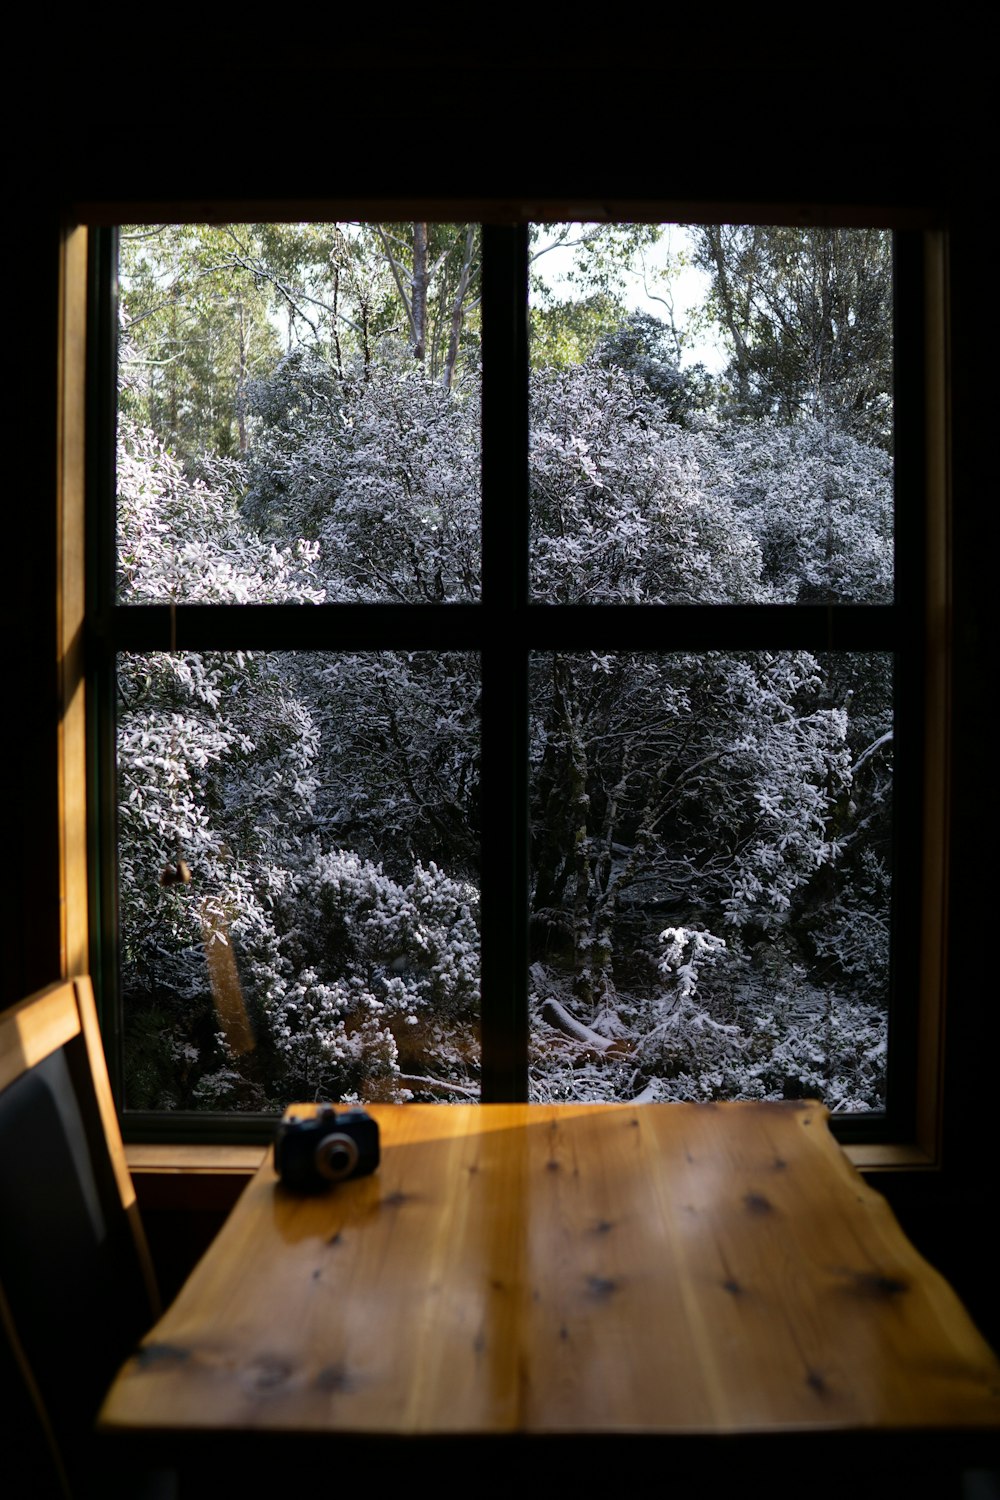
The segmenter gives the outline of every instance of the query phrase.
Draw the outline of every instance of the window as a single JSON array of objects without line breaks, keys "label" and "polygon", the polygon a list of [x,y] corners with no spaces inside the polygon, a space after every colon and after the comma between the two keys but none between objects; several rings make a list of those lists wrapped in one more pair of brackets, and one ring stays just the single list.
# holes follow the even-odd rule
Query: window
[{"label": "window", "polygon": [[[163,326],[127,369],[122,412],[164,401],[190,452],[172,455],[133,427],[118,470],[131,551],[116,558],[110,506],[112,324],[105,314],[91,385],[103,392],[104,470],[92,479],[102,507],[91,572],[97,667],[90,694],[105,810],[120,796],[122,840],[99,828],[101,979],[106,997],[120,992],[117,890],[136,999],[115,1053],[128,1119],[137,1130],[212,1130],[191,1105],[234,1111],[224,1128],[255,1129],[286,1064],[297,1091],[405,1089],[419,1097],[567,1096],[664,1098],[816,1090],[836,1051],[857,1063],[843,1133],[862,1139],[913,1135],[919,1012],[917,1006],[922,850],[917,806],[928,783],[925,499],[923,302],[930,250],[919,232],[895,236],[895,394],[852,392],[868,431],[844,436],[807,407],[816,394],[759,327],[731,402],[791,402],[808,417],[790,430],[783,409],[713,430],[715,395],[657,347],[658,325],[615,304],[614,225],[584,244],[599,277],[579,295],[528,294],[532,229],[430,224],[424,243],[393,251],[390,225],[303,229],[303,259],[335,267],[336,297],[275,270],[289,243],[174,244],[196,270],[198,347],[176,342],[189,307],[148,269],[146,320]],[[895,422],[895,569],[850,530],[858,494],[876,515],[890,487],[883,434]],[[243,494],[242,531],[227,538],[226,467],[247,454],[255,422],[271,453]],[[235,332],[233,398],[227,414],[205,398],[213,344]],[[451,279],[434,318],[419,307],[419,267],[451,254]],[[405,448],[419,538],[402,533],[389,438]],[[877,968],[892,924],[892,979],[867,1006],[850,975]],[[294,345],[293,331],[323,320],[331,380]],[[457,387],[480,357],[482,536],[476,535],[478,396]],[[253,371],[252,322],[262,343],[291,343],[266,379]],[[227,307],[213,269],[224,259],[240,264],[241,305]],[[352,515],[314,519],[334,484],[358,497]],[[384,289],[364,281],[363,236],[381,244]],[[337,594],[315,566],[316,533],[339,558]],[[719,230],[704,235],[703,257],[746,254]],[[870,720],[867,738],[847,736],[845,704],[859,701]],[[891,831],[885,818],[885,748],[897,746]],[[95,259],[95,296],[111,283],[111,237]],[[323,423],[349,435],[333,457],[314,440]],[[674,512],[666,516],[656,478],[671,468]],[[817,471],[825,507],[817,521],[805,514]],[[209,983],[197,994],[190,963],[199,945]],[[163,1051],[187,1086],[162,1090]],[[858,826],[881,818],[882,857]],[[558,211],[545,206],[551,239],[569,238]],[[411,349],[421,342],[429,382],[415,380]],[[334,335],[347,306],[355,328],[339,349]],[[403,761],[412,773],[402,793],[388,785]],[[773,935],[793,907],[795,942]],[[315,742],[325,737],[338,751],[320,767]],[[117,567],[138,603],[113,595]],[[267,845],[265,862],[251,870],[245,851]],[[474,970],[480,945],[483,982],[478,1016]],[[826,528],[813,549],[801,545],[810,525]],[[851,578],[834,576],[853,546]],[[172,1029],[185,1005],[196,1026]]]}]

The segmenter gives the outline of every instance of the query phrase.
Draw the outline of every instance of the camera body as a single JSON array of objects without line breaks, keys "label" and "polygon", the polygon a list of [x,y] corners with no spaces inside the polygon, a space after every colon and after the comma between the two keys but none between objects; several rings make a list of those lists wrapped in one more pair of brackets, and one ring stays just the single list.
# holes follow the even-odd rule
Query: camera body
[{"label": "camera body", "polygon": [[278,1128],[274,1144],[275,1168],[286,1186],[299,1192],[318,1192],[335,1182],[374,1173],[380,1160],[378,1123],[362,1108],[354,1107],[337,1112],[331,1104],[322,1104],[312,1116],[296,1114],[294,1106],[287,1110]]}]

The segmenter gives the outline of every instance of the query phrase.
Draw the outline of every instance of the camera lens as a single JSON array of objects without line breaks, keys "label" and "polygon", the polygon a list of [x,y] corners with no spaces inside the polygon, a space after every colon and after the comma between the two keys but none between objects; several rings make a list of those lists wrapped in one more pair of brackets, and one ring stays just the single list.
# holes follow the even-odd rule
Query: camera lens
[{"label": "camera lens", "polygon": [[358,1147],[351,1136],[341,1133],[333,1133],[323,1138],[318,1144],[315,1151],[315,1164],[318,1174],[328,1180],[335,1181],[343,1179],[352,1173],[358,1162]]}]

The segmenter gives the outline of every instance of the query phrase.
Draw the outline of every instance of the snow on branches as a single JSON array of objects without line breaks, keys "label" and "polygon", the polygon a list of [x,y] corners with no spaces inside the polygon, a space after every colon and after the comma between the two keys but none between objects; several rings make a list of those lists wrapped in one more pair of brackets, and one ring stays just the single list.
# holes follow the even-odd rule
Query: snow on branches
[{"label": "snow on branches", "polygon": [[[123,658],[119,679],[120,893],[130,1106],[272,1109],[295,1096],[473,1098],[478,1090],[478,665],[471,652],[179,653]],[[881,657],[778,652],[609,652],[540,654],[531,661],[532,1085],[534,1098],[695,1098],[824,1094],[836,1108],[877,1108],[883,1093],[891,727],[888,673]],[[478,376],[467,367],[451,388],[390,348],[361,368],[334,369],[319,350],[289,354],[255,387],[248,453],[240,462],[202,457],[196,479],[151,434],[119,421],[119,597],[125,602],[455,602],[479,598],[481,497]],[[534,375],[530,394],[531,595],[539,604],[720,604],[885,599],[891,595],[891,474],[887,455],[814,420],[724,422],[703,405],[681,426],[676,406],[604,355]],[[249,1040],[237,1043],[213,993],[211,949],[229,948]],[[183,861],[191,881],[159,880]]]},{"label": "snow on branches", "polygon": [[188,477],[151,431],[139,429],[121,416],[117,456],[118,516],[118,590],[120,599],[129,602],[239,603],[320,602],[326,595],[316,576],[317,547],[302,539],[284,548],[264,541],[242,523],[236,498],[222,487]]}]

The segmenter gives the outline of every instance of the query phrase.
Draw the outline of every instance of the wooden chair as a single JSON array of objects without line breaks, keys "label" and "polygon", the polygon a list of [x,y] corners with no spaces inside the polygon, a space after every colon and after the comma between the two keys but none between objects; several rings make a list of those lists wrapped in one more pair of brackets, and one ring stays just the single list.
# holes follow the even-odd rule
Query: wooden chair
[{"label": "wooden chair", "polygon": [[111,1494],[121,1490],[94,1441],[93,1425],[98,1406],[119,1365],[159,1313],[159,1299],[116,1116],[89,978],[79,978],[52,985],[0,1015],[0,1390],[5,1437],[2,1463],[9,1474],[14,1458],[31,1467],[31,1494]]}]

